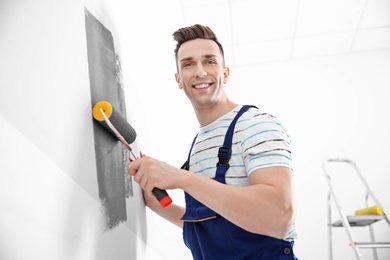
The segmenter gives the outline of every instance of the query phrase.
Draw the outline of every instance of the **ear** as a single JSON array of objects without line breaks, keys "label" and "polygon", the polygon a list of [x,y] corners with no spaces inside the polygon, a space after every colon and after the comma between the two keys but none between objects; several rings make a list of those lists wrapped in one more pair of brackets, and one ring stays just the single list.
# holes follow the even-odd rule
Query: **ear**
[{"label": "ear", "polygon": [[230,69],[229,67],[225,67],[224,70],[224,74],[223,83],[226,84],[228,80],[230,73]]},{"label": "ear", "polygon": [[180,77],[178,73],[176,73],[174,74],[175,78],[176,82],[177,82],[180,89],[184,88],[182,87],[180,81]]}]

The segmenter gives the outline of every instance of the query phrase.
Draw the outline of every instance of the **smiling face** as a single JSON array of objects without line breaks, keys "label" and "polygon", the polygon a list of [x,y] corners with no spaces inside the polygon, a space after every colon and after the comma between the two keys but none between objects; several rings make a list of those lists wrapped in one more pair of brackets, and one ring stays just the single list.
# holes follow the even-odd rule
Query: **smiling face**
[{"label": "smiling face", "polygon": [[224,62],[221,52],[218,46],[214,41],[205,39],[195,39],[183,43],[178,51],[177,56],[178,73],[175,74],[176,80],[179,85],[179,88],[183,89],[187,96],[190,100],[194,108],[199,110],[206,109],[217,106],[219,103],[227,100],[224,90],[224,85],[227,81],[229,74],[229,68],[223,66]]}]

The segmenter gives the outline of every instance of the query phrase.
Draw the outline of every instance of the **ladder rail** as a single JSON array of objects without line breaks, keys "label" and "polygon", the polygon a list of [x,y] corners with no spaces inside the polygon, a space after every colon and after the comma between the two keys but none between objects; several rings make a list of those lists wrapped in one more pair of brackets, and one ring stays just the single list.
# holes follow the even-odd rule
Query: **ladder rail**
[{"label": "ladder rail", "polygon": [[[372,249],[373,251],[373,256],[374,260],[378,260],[378,258],[377,247],[372,247],[374,246],[375,238],[373,227],[372,225],[369,225],[369,230],[371,242]],[[369,191],[367,189],[365,199],[366,208],[370,207],[369,206],[369,203],[368,203],[370,195]],[[366,246],[362,244],[358,246],[361,248],[363,248]]]},{"label": "ladder rail", "polygon": [[331,212],[331,191],[330,193],[329,191],[327,200],[328,210],[328,238],[329,260],[333,260],[333,253],[332,232],[332,217]]},{"label": "ladder rail", "polygon": [[[363,258],[359,251],[355,242],[355,240],[352,234],[351,228],[348,220],[347,217],[338,201],[332,184],[330,175],[327,170],[326,167],[326,160],[323,164],[323,170],[326,176],[329,188],[329,201],[332,197],[335,204],[346,232],[349,240],[354,252],[357,259],[359,260],[363,260]],[[331,224],[331,222],[327,224],[329,224],[331,229],[332,222]],[[333,255],[332,251],[331,253],[330,251],[330,255]],[[330,159],[327,161],[332,160],[334,159]],[[330,206],[330,201],[329,203],[329,208]]]}]

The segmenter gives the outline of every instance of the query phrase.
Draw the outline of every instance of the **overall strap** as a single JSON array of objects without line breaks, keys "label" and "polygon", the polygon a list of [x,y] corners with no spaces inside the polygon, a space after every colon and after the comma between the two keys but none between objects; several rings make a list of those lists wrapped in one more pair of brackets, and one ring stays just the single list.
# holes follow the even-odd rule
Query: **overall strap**
[{"label": "overall strap", "polygon": [[[232,139],[234,131],[234,127],[239,117],[251,106],[244,106],[231,123],[227,132],[225,139],[224,144],[219,151],[219,159],[214,180],[219,182],[225,184],[225,173],[229,167],[228,162],[231,155],[231,151]],[[204,220],[208,220],[216,217],[217,213],[207,207],[185,192],[186,211],[182,219],[185,223],[192,222],[196,222],[203,223]],[[181,169],[189,170],[191,153],[196,141],[197,135],[193,141],[189,152],[187,161],[183,165]],[[225,151],[228,151],[228,155],[225,155]]]},{"label": "overall strap", "polygon": [[225,180],[225,174],[228,169],[229,169],[230,165],[229,166],[229,161],[231,157],[232,149],[232,143],[234,131],[235,126],[240,116],[245,112],[251,107],[256,107],[252,105],[244,105],[239,111],[235,117],[232,121],[226,133],[223,146],[219,148],[218,155],[219,160],[217,164],[216,165],[217,167],[215,179],[216,180],[222,183],[226,183]]},{"label": "overall strap", "polygon": [[190,158],[193,146],[194,146],[196,139],[198,135],[198,133],[193,140],[192,145],[191,143],[191,147],[189,151],[187,161],[182,165],[181,169],[188,170],[189,170],[189,166]]}]

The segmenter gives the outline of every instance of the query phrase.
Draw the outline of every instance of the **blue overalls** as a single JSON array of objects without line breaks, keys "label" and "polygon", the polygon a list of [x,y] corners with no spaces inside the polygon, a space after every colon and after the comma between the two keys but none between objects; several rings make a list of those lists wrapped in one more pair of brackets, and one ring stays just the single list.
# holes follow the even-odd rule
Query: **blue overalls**
[{"label": "blue overalls", "polygon": [[[253,233],[247,231],[230,222],[186,193],[185,192],[186,211],[182,219],[184,221],[183,236],[186,246],[190,249],[195,260],[242,260],[246,259],[267,260],[297,260],[293,252],[293,242]],[[247,105],[242,107],[230,125],[225,136],[224,145],[220,148],[218,153],[219,161],[217,165],[216,175],[214,179],[219,182],[226,184],[225,179],[225,174],[229,167],[229,161],[231,154],[232,141],[235,125],[239,117],[251,106]],[[195,137],[187,159],[181,169],[189,170],[189,164],[191,151],[195,141]]]}]

